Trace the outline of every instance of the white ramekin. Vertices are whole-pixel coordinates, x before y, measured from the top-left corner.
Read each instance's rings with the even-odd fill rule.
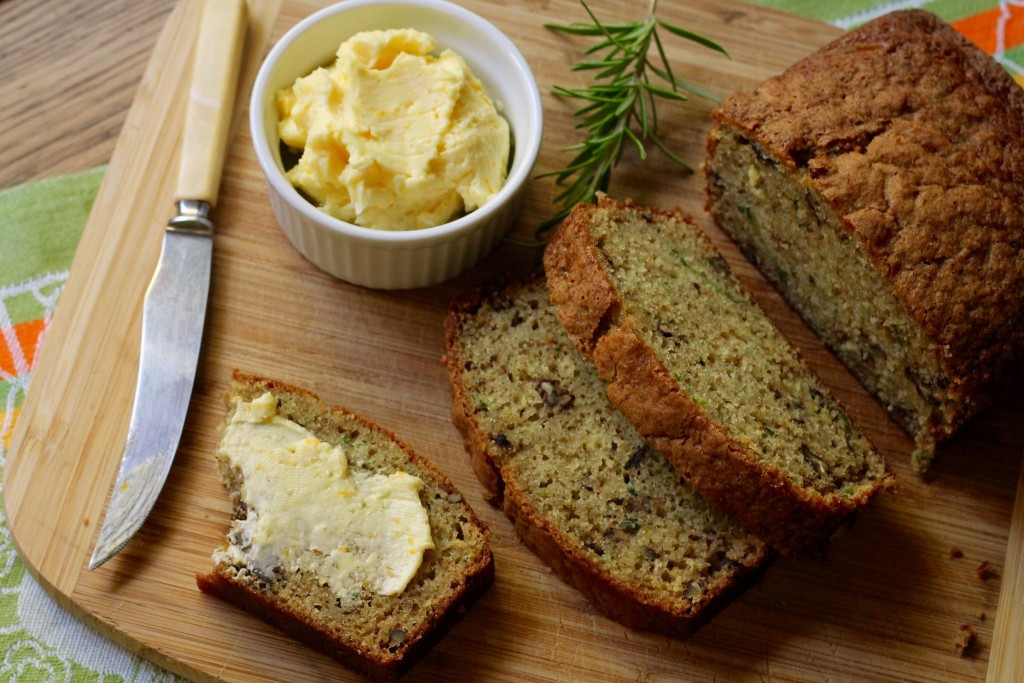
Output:
[[[269,199],[277,221],[295,248],[319,268],[345,281],[369,287],[387,289],[412,288],[436,284],[467,270],[495,247],[516,216],[540,146],[543,122],[540,94],[532,72],[516,46],[494,26],[471,11],[442,0],[347,0],[319,11],[293,26],[271,50],[256,76],[250,103],[250,130],[257,159],[267,180]],[[450,48],[463,57],[510,125],[513,141],[512,158],[507,179],[501,191],[482,207],[448,223],[432,228],[397,232],[368,229],[333,218],[305,200],[285,177],[280,154],[275,93],[318,67],[332,63],[337,46],[359,31],[392,28],[414,28],[434,36],[440,49]]]

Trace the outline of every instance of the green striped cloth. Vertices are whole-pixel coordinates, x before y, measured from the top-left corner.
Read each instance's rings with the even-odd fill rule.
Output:
[[[0,469],[6,462],[6,450],[30,379],[37,354],[67,275],[70,263],[104,173],[102,167],[85,172],[0,191]],[[142,681],[175,680],[173,676],[89,629],[52,600],[29,575],[14,550],[5,519],[0,519],[0,650],[0,681]]]
[[[73,254],[104,171],[97,170],[0,191],[0,469],[4,467],[7,446],[29,383],[37,353],[66,277]],[[0,681],[145,681],[173,679],[171,675],[93,632],[52,602],[29,575],[15,553],[4,519],[0,521]],[[756,0],[757,4],[779,8],[849,29],[892,10],[922,7],[937,13],[994,57],[1024,86],[1024,4],[1019,0],[901,0],[893,3],[862,0]]]

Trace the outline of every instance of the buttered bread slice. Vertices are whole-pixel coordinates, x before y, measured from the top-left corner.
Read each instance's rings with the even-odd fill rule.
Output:
[[[856,430],[842,408],[742,288],[725,261],[695,225],[679,213],[657,211],[601,197],[599,205],[578,205],[556,232],[545,252],[546,277],[561,320],[579,349],[594,362],[611,401],[692,486],[717,507],[735,517],[775,548],[787,554],[825,541],[847,515],[867,502],[889,479],[882,458]]]
[[[541,278],[524,285],[514,285],[487,295],[473,294],[453,301],[446,322],[446,359],[453,395],[453,418],[464,435],[477,472],[495,502],[502,505],[525,544],[606,615],[630,627],[684,636],[718,609],[766,562],[770,552],[756,537],[710,505],[682,481],[661,455],[651,450],[630,423],[609,404],[594,367],[579,355],[558,321]]]
[[[231,386],[229,418],[217,455],[221,478],[229,493],[235,511],[225,543],[214,554],[215,569],[196,578],[200,588],[239,606],[374,679],[392,679],[411,665],[491,582],[494,568],[486,530],[449,480],[433,466],[383,430],[343,410],[325,406],[311,393],[285,384],[236,372]]]

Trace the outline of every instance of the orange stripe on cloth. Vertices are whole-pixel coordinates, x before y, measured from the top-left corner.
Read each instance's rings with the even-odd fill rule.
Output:
[[[997,48],[997,31],[1001,13],[999,7],[953,22],[952,26],[981,48],[986,54],[993,54]],[[1024,7],[1009,5],[1007,9],[1010,15],[1006,22],[1004,30],[1004,49],[1008,50],[1024,43]]]
[[[46,320],[40,319],[13,325],[15,335],[28,368],[32,369],[40,336],[46,325]],[[17,375],[18,373],[15,367],[13,350],[9,348],[5,336],[0,336],[0,370],[9,375]]]

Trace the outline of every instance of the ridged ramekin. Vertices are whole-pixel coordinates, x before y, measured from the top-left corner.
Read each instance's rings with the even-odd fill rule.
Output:
[[[392,289],[420,287],[440,283],[470,268],[495,247],[515,219],[540,146],[543,118],[539,89],[527,63],[513,43],[489,22],[464,8],[442,0],[348,0],[314,13],[289,30],[267,55],[256,77],[250,103],[250,129],[256,156],[267,181],[270,203],[277,221],[295,248],[319,268],[345,281],[373,288]],[[485,205],[453,221],[431,228],[399,232],[370,229],[345,222],[326,214],[303,198],[286,178],[280,154],[275,93],[320,66],[331,63],[339,45],[360,30],[414,28],[434,36],[440,49],[450,48],[462,56],[510,125],[513,143],[510,168],[503,188]]]

